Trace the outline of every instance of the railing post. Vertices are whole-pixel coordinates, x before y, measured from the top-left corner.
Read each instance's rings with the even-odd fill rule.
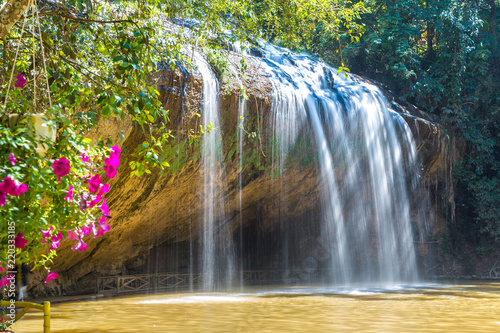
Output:
[[[15,316],[14,322],[16,322],[26,314],[31,308],[32,307],[28,304],[29,305],[24,306],[22,310]],[[19,302],[15,304],[17,305]]]
[[[50,302],[48,301],[44,301],[43,305],[44,309],[44,322],[43,333],[50,333]]]

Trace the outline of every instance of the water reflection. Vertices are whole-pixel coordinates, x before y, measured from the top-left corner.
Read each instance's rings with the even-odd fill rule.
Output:
[[[387,287],[363,286],[347,288],[337,287],[293,287],[246,289],[244,293],[222,293],[202,294],[184,293],[147,295],[58,304],[52,306],[52,333],[116,332],[293,332],[500,332],[500,283],[480,283],[482,284],[393,286]],[[42,330],[42,313],[30,313],[14,327],[16,333],[38,332]]]

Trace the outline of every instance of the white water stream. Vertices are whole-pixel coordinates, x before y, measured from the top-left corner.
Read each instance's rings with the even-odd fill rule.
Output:
[[[232,285],[236,269],[234,261],[234,252],[231,235],[225,225],[225,207],[224,198],[221,188],[220,180],[224,179],[221,128],[218,112],[218,81],[203,56],[197,54],[195,59],[203,79],[203,95],[202,118],[203,129],[211,131],[203,136],[202,168],[203,200],[204,213],[201,233],[202,237],[200,258],[201,258],[202,279],[201,284],[203,290],[211,291]]]
[[[306,55],[292,53],[276,46],[267,45],[261,65],[270,75],[272,87],[272,111],[265,125],[273,131],[271,146],[273,173],[279,177],[286,172],[290,158],[296,154],[299,140],[312,142],[321,193],[318,209],[320,235],[317,240],[326,252],[319,260],[316,253],[311,253],[307,269],[321,270],[320,277],[324,283],[349,284],[362,282],[387,284],[415,282],[418,278],[416,256],[410,214],[410,192],[417,183],[416,149],[409,127],[399,114],[389,109],[382,93],[372,85],[356,80],[352,76],[336,75],[336,70],[322,62]],[[222,191],[224,178],[222,144],[218,100],[218,81],[205,60],[199,53],[195,59],[203,78],[203,103],[202,122],[204,128],[214,127],[209,135],[203,137],[202,171],[204,216],[201,237],[201,254],[202,290],[209,291],[234,286],[234,280],[242,280],[243,260],[236,257],[240,244],[232,244],[243,240],[241,214],[235,242],[226,225],[224,195]],[[288,258],[293,248],[298,246],[290,235],[300,235],[301,230],[295,230],[284,216],[280,219],[281,247],[280,269],[290,271],[292,258]],[[285,206],[290,191],[285,180],[280,178],[278,183],[280,187],[278,202]],[[239,158],[242,165],[244,133],[239,130]],[[240,211],[244,205],[242,197],[243,186],[240,173],[238,190]],[[246,104],[240,101],[238,116],[244,118]],[[286,283],[293,274],[287,274]]]
[[[274,116],[271,124],[278,142],[278,149],[272,153],[281,170],[303,127],[310,129],[317,145],[318,159],[317,165],[322,178],[321,225],[320,243],[327,244],[329,259],[321,268],[325,269],[324,282],[348,284],[357,281],[389,283],[414,281],[417,277],[416,256],[412,235],[407,184],[415,184],[417,175],[415,146],[409,127],[400,115],[388,109],[384,96],[375,86],[362,82],[358,82],[342,74],[336,75],[336,70],[317,60],[305,55],[291,54],[288,50],[269,45],[265,49],[264,63],[273,80],[273,108]],[[414,177],[409,182],[405,177]]]

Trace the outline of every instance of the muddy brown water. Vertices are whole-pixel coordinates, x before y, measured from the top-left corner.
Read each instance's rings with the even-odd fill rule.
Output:
[[[200,293],[192,292],[142,295],[55,304],[52,305],[51,333],[164,332],[378,332],[500,332],[500,282],[489,283],[435,284],[397,286],[303,287],[289,287],[247,288],[229,293]],[[13,327],[15,333],[42,332],[43,314],[33,310]]]

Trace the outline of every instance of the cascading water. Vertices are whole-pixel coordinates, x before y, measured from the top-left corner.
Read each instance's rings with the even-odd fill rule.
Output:
[[[321,217],[320,235],[317,241],[327,247],[327,254],[313,264],[325,270],[322,276],[325,282],[346,283],[357,281],[387,283],[412,281],[417,277],[416,259],[411,226],[407,183],[416,183],[406,179],[407,170],[414,168],[416,161],[415,147],[409,127],[400,115],[388,109],[383,95],[372,85],[335,75],[334,70],[322,62],[305,55],[293,55],[287,50],[270,45],[265,48],[263,64],[272,77],[273,93],[273,114],[271,126],[274,130],[273,163],[281,173],[299,135],[313,135],[316,143],[318,168],[321,179],[322,199],[320,203]],[[281,200],[286,200],[286,195]]]
[[[239,241],[239,252],[242,253],[243,226],[243,219],[242,215],[243,205],[243,183],[242,179],[243,159],[243,149],[244,135],[246,134],[244,130],[244,121],[246,113],[246,101],[241,94],[239,101],[238,112],[238,117],[240,124],[238,139],[238,153],[239,157],[238,166],[238,199],[239,213],[238,215],[239,233],[238,237]],[[242,260],[240,260],[239,271],[238,277],[240,282],[240,287],[243,287],[243,271],[244,269]]]
[[[410,215],[409,192],[417,182],[416,150],[410,130],[403,117],[389,109],[382,93],[372,85],[356,80],[351,76],[336,75],[335,70],[322,62],[305,55],[291,54],[288,50],[270,45],[265,48],[261,66],[269,73],[272,86],[272,109],[266,126],[273,131],[269,141],[272,167],[269,175],[279,187],[277,202],[280,210],[288,206],[289,187],[286,176],[291,160],[303,153],[304,147],[314,150],[320,196],[313,219],[305,225],[318,225],[316,243],[320,244],[323,253],[319,256],[318,247],[313,245],[309,255],[302,263],[294,251],[303,246],[303,232],[290,222],[286,211],[279,219],[279,269],[288,272],[299,269],[310,273],[314,271],[323,282],[346,284],[358,282],[391,284],[414,281],[418,275]],[[202,120],[204,129],[213,126],[209,135],[203,137],[202,171],[204,216],[200,236],[201,244],[199,268],[202,274],[202,290],[209,291],[230,287],[236,279],[243,280],[243,258],[235,258],[236,252],[242,253],[245,236],[242,215],[244,185],[242,181],[244,147],[244,128],[239,130],[238,203],[240,209],[237,230],[234,240],[226,223],[224,196],[221,183],[225,180],[222,164],[223,158],[218,105],[218,82],[205,59],[197,53],[195,60],[203,78],[203,103]],[[245,101],[239,100],[238,117],[244,119],[247,112]],[[293,273],[283,274],[283,282],[290,282]],[[262,262],[260,257],[249,260]]]
[[[201,286],[204,291],[212,291],[231,286],[234,273],[234,253],[231,235],[225,224],[226,220],[224,199],[219,183],[224,179],[222,166],[223,162],[221,128],[218,112],[218,81],[205,59],[200,54],[196,54],[196,63],[203,79],[203,92],[202,123],[204,129],[211,129],[209,134],[203,136],[202,166],[203,204],[204,209],[201,236],[201,252],[200,256],[201,278]]]
[[[300,102],[301,96],[294,88],[293,83],[279,77],[271,81],[272,85],[272,115],[270,127],[273,131],[272,157],[273,173],[280,177],[286,169],[287,157],[294,146],[303,124],[306,119],[306,111],[303,104]],[[280,227],[281,239],[283,244],[282,252],[281,269],[285,271],[290,270],[290,260],[289,255],[290,251],[293,246],[290,233],[290,227],[286,218],[282,217],[280,211]],[[287,206],[287,193],[289,190],[287,182],[278,177],[280,189],[280,209]],[[268,70],[272,69],[269,66]]]

